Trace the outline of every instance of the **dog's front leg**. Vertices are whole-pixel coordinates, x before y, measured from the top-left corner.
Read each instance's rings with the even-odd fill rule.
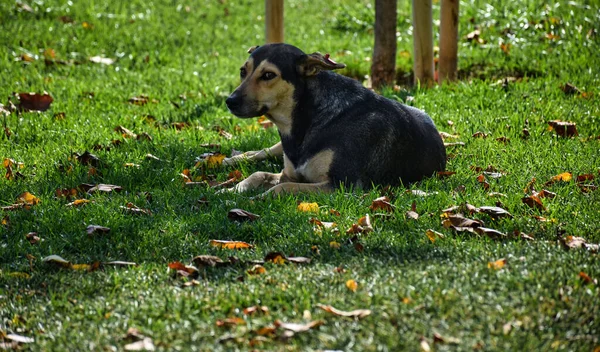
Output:
[[[306,183],[286,182],[280,183],[262,194],[262,196],[270,195],[274,195],[282,193],[286,193],[295,194],[302,192],[314,193],[319,192],[330,192],[334,189],[329,181],[325,181],[318,183]]]
[[[247,178],[239,183],[230,190],[234,192],[239,193],[248,191],[259,188],[272,188],[279,184],[282,174],[280,173],[277,174],[265,172],[255,172]]]
[[[279,158],[283,156],[283,148],[281,142],[279,142],[269,148],[263,149],[259,151],[249,151],[223,160],[223,164],[232,166],[237,164],[243,161],[255,162],[264,160],[270,157],[277,157]]]

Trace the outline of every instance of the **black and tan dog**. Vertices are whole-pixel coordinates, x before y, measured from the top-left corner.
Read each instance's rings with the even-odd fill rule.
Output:
[[[318,53],[306,54],[294,46],[285,44],[269,44],[249,49],[251,55],[240,69],[241,85],[225,100],[229,110],[239,118],[249,118],[264,115],[275,124],[279,132],[283,149],[284,169],[280,174],[257,172],[235,186],[231,191],[242,192],[262,187],[267,188],[269,193],[330,190],[342,183],[368,188],[374,185],[387,185],[408,184],[445,169],[446,157],[445,147],[431,118],[422,111],[382,97],[365,88],[359,82],[330,71],[346,67]],[[269,150],[247,154],[251,158],[260,154],[277,153],[280,146],[276,145]]]

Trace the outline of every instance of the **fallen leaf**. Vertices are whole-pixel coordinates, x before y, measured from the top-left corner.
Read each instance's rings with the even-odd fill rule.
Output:
[[[246,324],[246,322],[243,318],[237,317],[233,317],[224,319],[220,320],[217,320],[216,324],[218,327],[229,326],[242,325]]]
[[[579,135],[576,127],[576,123],[557,120],[553,120],[548,122],[549,130],[553,130],[561,137],[570,137]]]
[[[337,226],[338,225],[334,222],[327,222],[321,221],[315,218],[311,218],[310,220],[309,218],[309,223],[313,224],[316,226],[320,228],[329,229],[335,229]]]
[[[92,235],[96,233],[100,233],[105,234],[110,232],[110,228],[96,225],[88,225],[86,229],[87,234],[91,236]]]
[[[591,174],[582,174],[577,176],[576,181],[577,183],[581,183],[590,181],[594,180],[595,176],[596,175],[589,173]]]
[[[500,218],[507,217],[511,218],[513,217],[509,212],[502,208],[493,206],[480,206],[477,211],[487,214],[495,219]]]
[[[78,199],[74,201],[66,204],[65,206],[70,207],[78,207],[86,204],[91,202],[90,200],[86,199]]]
[[[445,237],[442,233],[435,231],[431,229],[429,229],[426,231],[426,235],[431,242],[434,243],[436,239]]]
[[[265,268],[261,265],[257,265],[259,264],[255,265],[250,269],[247,272],[248,274],[253,275],[259,275],[264,274],[267,272]]]
[[[306,257],[286,257],[287,261],[297,264],[309,264],[311,261],[311,259]]]
[[[453,147],[458,146],[465,146],[465,143],[463,142],[454,142],[450,143],[444,143],[445,148]]]
[[[6,339],[22,344],[26,344],[36,342],[33,338],[16,334],[8,334],[4,335],[3,332],[0,336],[2,336]]]
[[[340,243],[339,243],[335,241],[331,241],[329,244],[330,248],[337,249],[339,249],[341,247]]]
[[[338,316],[356,318],[360,319],[365,317],[371,314],[371,310],[365,309],[360,309],[349,311],[344,311],[337,309],[332,306],[329,305],[317,304],[318,307],[325,311],[335,315]]]
[[[480,131],[478,131],[471,136],[474,138],[480,138],[484,139],[488,137],[488,134],[485,133]]]
[[[17,106],[18,109],[22,111],[38,111],[42,112],[48,110],[50,106],[54,99],[47,93],[42,94],[34,93],[17,93],[19,99],[19,103]]]
[[[152,212],[148,209],[143,209],[138,207],[129,201],[125,206],[120,206],[119,208],[123,210],[127,213],[137,215],[152,215]]]
[[[189,265],[185,265],[180,262],[176,261],[168,264],[168,267],[173,270],[176,270],[179,275],[187,277],[188,276],[197,277],[199,273],[197,268],[193,266]]]
[[[535,188],[534,188],[536,180],[536,179],[534,176],[528,183],[524,189],[524,193],[528,193],[532,191],[534,191]]]
[[[522,202],[532,208],[536,208],[536,209],[545,211],[546,209],[541,200],[537,195],[530,195],[532,196],[527,196],[522,198]]]
[[[259,215],[252,213],[242,209],[235,208],[228,211],[227,217],[231,220],[238,221],[253,221],[259,219],[260,217]]]
[[[595,283],[595,279],[594,281],[589,275],[582,271],[579,274],[580,279],[586,284]]]
[[[358,288],[358,284],[355,280],[351,279],[346,281],[346,286],[350,291],[355,292],[356,292],[357,288]]]
[[[41,240],[39,236],[38,237],[37,232],[31,232],[25,235],[26,239],[30,242],[30,244],[34,245],[40,242]]]
[[[297,209],[300,212],[318,212],[319,210],[319,208],[318,203],[314,202],[310,203],[306,202],[302,202],[298,204]]]
[[[305,332],[310,330],[316,327],[320,326],[324,324],[324,321],[320,320],[314,321],[304,324],[293,323],[289,323],[281,322],[280,320],[276,320],[274,323],[275,326],[282,329],[291,331],[295,333]]]
[[[248,307],[243,310],[244,315],[251,315],[257,312],[260,312],[266,315],[267,314],[269,314],[269,308],[266,306],[261,306],[255,305],[257,306]]]
[[[102,184],[92,185],[92,187],[88,187],[83,184],[79,187],[84,186],[81,188],[86,189],[87,187],[87,193],[92,194],[96,192],[103,192],[107,193],[114,192],[112,191],[118,192],[122,191],[122,187],[117,185],[106,184]]]
[[[495,140],[502,143],[506,144],[510,142],[510,139],[505,136],[502,136],[495,139]]]
[[[112,65],[115,61],[115,60],[111,58],[107,58],[99,56],[92,56],[94,57],[90,57],[89,60],[90,62],[95,63],[106,65]]]
[[[406,193],[410,193],[413,195],[418,196],[425,197],[438,194],[438,192],[426,192],[421,190],[415,189],[417,190],[407,190]]]
[[[443,140],[448,139],[456,139],[460,137],[457,135],[453,135],[449,133],[440,131],[439,134],[440,136]]]
[[[568,182],[572,180],[573,176],[571,172],[563,172],[563,173],[553,176],[549,181],[544,184],[547,186],[557,182]]]
[[[416,212],[411,210],[406,212],[406,216],[409,218],[411,218],[415,220],[418,220],[419,216],[420,215]]]
[[[429,344],[425,338],[426,337],[421,336],[420,339],[420,348],[421,352],[431,352],[431,348]]]
[[[368,233],[373,231],[374,230],[372,226],[371,225],[370,216],[367,214],[359,219],[357,223],[352,225],[346,232],[348,234]]]
[[[136,97],[132,97],[127,101],[130,103],[136,105],[146,105],[149,101],[149,100],[148,96],[144,95],[141,95]]]
[[[103,262],[102,265],[105,266],[124,267],[134,267],[138,266],[138,264],[134,262],[118,261],[111,261],[107,262]]]
[[[71,268],[72,265],[71,262],[67,261],[61,257],[57,255],[51,255],[42,259],[42,262],[50,264],[56,266],[64,268]]]
[[[583,248],[588,250],[593,253],[598,253],[600,245],[596,244],[588,244],[585,238],[582,237],[572,236],[569,235],[564,238],[560,239],[560,241],[565,248],[570,249],[574,249]]]
[[[385,196],[381,196],[383,197],[376,198],[369,207],[371,211],[384,210],[382,211],[390,212],[394,212],[395,208],[395,206],[394,205],[390,203],[390,199]]]
[[[574,85],[571,83],[568,82],[560,86],[560,88],[564,93],[568,95],[577,94],[581,95],[582,93],[582,91]]]
[[[490,185],[487,181],[484,174],[480,174],[477,178],[477,181],[482,185],[485,190],[488,190],[490,186]]]
[[[138,136],[134,133],[128,129],[120,125],[114,128],[115,132],[117,132],[123,136],[124,138],[128,138],[137,139]]]
[[[457,338],[453,337],[449,337],[447,336],[445,337],[436,332],[434,334],[434,343],[453,344],[460,344],[461,342],[461,340]]]
[[[193,258],[192,261],[196,267],[201,268],[205,267],[209,267],[222,266],[227,264],[220,258],[216,256],[208,255],[200,255]]]
[[[452,214],[447,217],[442,223],[445,228],[456,227],[470,227],[475,228],[484,226],[484,222],[480,220],[469,219],[464,217],[460,214]]]
[[[127,351],[154,351],[155,347],[151,338],[147,337],[144,337],[144,338],[138,341],[132,343],[126,344],[123,348]]]
[[[210,240],[209,243],[212,246],[220,248],[229,249],[250,249],[254,247],[254,246],[248,243],[240,241],[236,241],[216,240]]]
[[[24,192],[17,197],[17,204],[34,205],[39,204],[40,201],[41,200],[29,192]]]
[[[492,262],[488,262],[488,268],[492,269],[497,270],[501,269],[506,265],[507,261],[505,258],[503,258]]]
[[[440,178],[447,178],[457,173],[453,171],[437,171],[436,174],[437,177]]]

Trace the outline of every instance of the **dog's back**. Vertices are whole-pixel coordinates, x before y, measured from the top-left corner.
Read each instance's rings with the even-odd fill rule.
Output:
[[[294,147],[294,143],[282,136],[286,155],[293,150],[298,152],[288,156],[293,163],[300,165],[321,150],[330,149],[335,153],[329,170],[329,174],[334,185],[344,181],[361,187],[414,182],[445,169],[446,161],[445,147],[431,118],[422,111],[383,97],[363,87],[355,80],[328,71],[324,71],[306,81],[306,86],[293,114],[294,126],[292,136],[288,137],[304,135],[301,151]]]

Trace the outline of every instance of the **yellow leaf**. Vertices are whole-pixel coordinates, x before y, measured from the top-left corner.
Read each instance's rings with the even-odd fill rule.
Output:
[[[488,262],[488,268],[496,270],[502,269],[506,264],[507,260],[506,261],[505,257],[494,262]]]
[[[30,277],[31,276],[27,273],[21,272],[12,272],[7,274],[8,277],[22,279],[29,279]]]
[[[285,264],[285,260],[284,258],[280,256],[277,256],[272,260],[274,264],[282,265]]]
[[[210,245],[217,247],[228,249],[238,249],[249,248],[253,248],[253,245],[250,244],[245,242],[239,241],[235,241],[215,240],[210,240]]]
[[[331,248],[335,249],[339,249],[341,247],[340,243],[339,243],[335,241],[331,241],[329,244]]]
[[[310,203],[306,202],[302,202],[297,206],[297,210],[301,212],[318,212],[319,208],[318,204],[316,202]]]
[[[89,264],[72,264],[71,267],[73,270],[84,271],[89,271],[91,267]]]
[[[547,183],[552,183],[560,181],[567,182],[571,181],[572,177],[573,177],[571,172],[563,172],[563,173],[553,176],[549,182]]]
[[[412,300],[408,297],[404,297],[403,299],[402,297],[402,302],[405,304],[409,304]]]
[[[37,205],[40,201],[41,200],[29,192],[25,192],[20,195],[19,195],[17,199],[17,203],[32,205]]]
[[[226,156],[223,154],[219,153],[215,153],[215,154],[208,156],[205,160],[206,163],[209,168],[213,168],[221,165]]]
[[[444,238],[444,235],[438,232],[431,229],[426,230],[426,234],[429,239],[433,244],[437,238]]]
[[[352,279],[346,281],[346,287],[353,292],[356,292],[358,285],[356,281]]]

